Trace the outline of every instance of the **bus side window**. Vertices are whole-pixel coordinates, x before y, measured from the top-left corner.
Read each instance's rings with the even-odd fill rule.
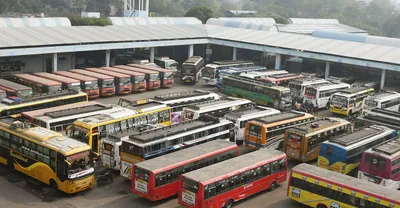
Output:
[[[278,161],[274,161],[272,164],[272,172],[275,173],[279,171],[279,166]]]

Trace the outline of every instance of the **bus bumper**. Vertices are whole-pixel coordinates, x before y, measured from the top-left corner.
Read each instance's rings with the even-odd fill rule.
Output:
[[[330,112],[335,113],[333,114],[348,115],[349,113],[347,108],[340,108],[332,106],[330,106]]]
[[[71,194],[86,190],[87,189],[91,188],[95,183],[95,180],[94,175],[92,175],[83,179],[73,181],[69,181],[67,180],[63,182],[62,186],[67,187],[62,191],[68,194]],[[61,188],[60,186],[59,188]]]

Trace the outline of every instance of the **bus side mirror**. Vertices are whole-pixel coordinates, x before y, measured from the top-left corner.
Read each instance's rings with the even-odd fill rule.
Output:
[[[65,131],[66,135],[68,136],[72,136],[72,130],[73,126],[71,125],[67,127]]]

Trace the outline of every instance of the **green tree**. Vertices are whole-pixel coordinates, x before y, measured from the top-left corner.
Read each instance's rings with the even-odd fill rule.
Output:
[[[204,23],[210,18],[214,17],[214,11],[206,7],[192,7],[185,15],[185,17],[195,17],[199,19]]]

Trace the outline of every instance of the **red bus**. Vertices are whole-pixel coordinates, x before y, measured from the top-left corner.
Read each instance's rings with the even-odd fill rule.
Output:
[[[132,87],[132,92],[138,92],[145,91],[146,89],[146,80],[145,76],[147,76],[143,73],[141,73],[130,71],[125,70],[113,67],[102,67],[99,69],[102,69],[114,72],[123,74],[130,75],[131,79]]]
[[[75,79],[70,78],[61,76],[54,74],[44,72],[41,72],[33,74],[35,75],[44,78],[48,79],[62,83],[62,89],[65,90],[72,90],[79,91],[81,90],[80,85],[80,81]]]
[[[301,79],[305,76],[298,74],[288,74],[290,73],[286,74],[271,75],[265,78],[260,78],[259,80],[261,81],[273,83],[278,85],[281,86],[287,87],[289,84],[289,82]]]
[[[280,151],[271,149],[262,149],[210,166],[181,175],[181,187],[178,194],[178,200],[179,204],[188,207],[205,208],[210,207],[231,207],[233,203],[267,189],[271,191],[275,189],[279,183],[286,181],[288,165],[286,155]]]
[[[14,97],[25,98],[32,97],[33,94],[32,89],[32,88],[10,81],[4,79],[0,79],[0,89],[4,91],[5,91],[7,97]]]
[[[201,144],[185,149],[138,163],[133,165],[131,191],[136,194],[149,200],[155,201],[167,198],[177,194],[180,186],[180,177],[181,173],[185,173],[205,167],[237,156],[238,152],[238,148],[237,145],[229,141],[221,140],[216,140]]]
[[[97,82],[100,89],[100,96],[107,97],[115,95],[115,89],[114,82],[114,78],[111,76],[106,75],[93,72],[80,69],[72,69],[67,71],[86,76],[92,77],[97,79]]]
[[[34,93],[40,93],[38,94],[45,93],[50,93],[60,91],[62,90],[62,84],[59,82],[44,78],[35,76],[30,74],[15,74],[14,77],[14,81],[18,82],[19,83],[30,87],[33,89]]]
[[[156,89],[160,88],[160,79],[159,72],[143,69],[133,67],[129,66],[119,65],[113,67],[121,69],[131,71],[142,73],[144,73],[146,76],[146,88],[151,90],[152,89]]]
[[[172,87],[174,83],[174,79],[173,72],[174,71],[162,68],[158,68],[144,65],[136,64],[128,64],[128,66],[130,66],[143,69],[159,72],[160,75],[161,87],[166,88]]]
[[[130,76],[125,74],[117,73],[112,71],[104,70],[106,69],[94,68],[85,68],[85,70],[114,77],[115,93],[121,95],[128,94],[132,92],[132,86],[130,78]]]
[[[65,71],[56,71],[58,72],[53,72],[53,73],[58,75],[67,77],[79,80],[81,84],[80,85],[82,90],[88,94],[88,98],[91,99],[98,98],[100,95],[98,86],[96,78],[86,76],[78,74]]]

